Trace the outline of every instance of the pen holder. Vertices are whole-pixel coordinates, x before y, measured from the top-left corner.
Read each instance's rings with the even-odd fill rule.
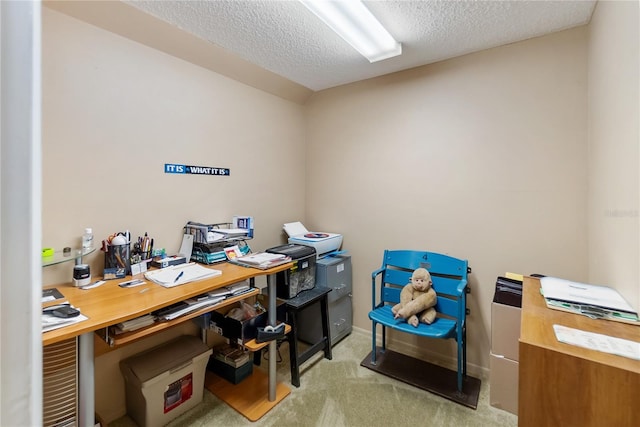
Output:
[[[130,247],[129,243],[124,245],[111,245],[106,248],[108,249],[105,253],[105,271],[116,271],[116,277],[123,277],[131,273],[130,260]]]

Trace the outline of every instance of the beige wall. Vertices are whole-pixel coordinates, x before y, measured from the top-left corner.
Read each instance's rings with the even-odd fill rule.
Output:
[[[317,93],[305,106],[297,105],[145,46],[44,8],[43,24],[43,246],[77,246],[84,226],[93,226],[97,241],[114,231],[128,228],[135,236],[146,231],[170,251],[179,248],[181,228],[187,220],[210,222],[229,220],[234,214],[251,214],[256,218],[257,235],[251,246],[259,250],[283,242],[282,223],[302,219],[310,229],[344,233],[344,246],[354,258],[354,326],[369,330],[370,272],[380,265],[383,248],[426,249],[468,259],[472,269],[468,335],[470,372],[487,373],[490,342],[490,306],[496,277],[506,271],[555,275],[575,280],[608,281],[611,276],[632,304],[638,305],[638,150],[637,11],[599,3],[592,25],[473,54],[413,70]],[[96,359],[96,410],[109,421],[125,412],[117,360],[167,338],[160,336]],[[404,338],[393,343],[414,354],[450,363],[455,355],[453,343],[430,343]],[[230,178],[163,174],[163,163],[179,163],[231,168]],[[44,284],[70,280],[69,265],[44,269]],[[102,272],[101,252],[87,257],[95,273]],[[259,189],[283,186],[288,186],[274,196]],[[242,190],[256,184],[259,191]]]
[[[468,341],[469,370],[487,369],[490,346],[491,305],[496,277],[509,271],[527,274],[539,273],[579,280],[587,279],[586,120],[586,28],[583,27],[315,94],[307,105],[308,134],[307,171],[307,218],[310,228],[344,233],[343,247],[352,253],[354,277],[354,325],[370,330],[367,314],[371,307],[370,273],[379,266],[384,248],[429,250],[467,259],[472,268]],[[402,336],[408,344],[437,350],[437,355],[423,348],[414,352],[438,359],[455,356],[454,343],[429,343]]]
[[[44,7],[43,12],[43,245],[56,248],[79,245],[84,227],[92,227],[97,243],[114,231],[129,229],[134,237],[146,232],[155,238],[155,245],[173,251],[179,250],[182,228],[188,220],[210,223],[228,221],[237,214],[254,216],[257,230],[251,246],[260,250],[285,241],[282,223],[303,217],[305,158],[303,110],[299,105],[268,94],[51,10]],[[164,174],[164,163],[172,163],[230,168],[230,177]],[[45,269],[45,283],[68,281],[71,277],[68,265]],[[97,274],[103,269],[102,252],[86,257]]]
[[[98,241],[115,231],[129,229],[135,237],[146,231],[155,238],[156,245],[175,251],[179,249],[182,228],[188,220],[207,222],[229,221],[234,214],[254,215],[257,235],[251,242],[253,249],[260,250],[285,242],[282,223],[303,219],[305,159],[303,110],[300,106],[51,10],[43,7],[43,245],[58,248],[79,245],[84,227],[91,226]],[[96,358],[96,410],[108,421],[124,415],[124,384],[117,365],[120,359],[184,331],[195,332],[186,326]],[[230,168],[230,177],[164,174],[164,162]],[[43,270],[43,283],[48,284],[71,281],[71,267],[69,263]],[[103,260],[101,251],[86,257],[96,275],[102,275]]]
[[[588,90],[589,168],[589,276],[590,282],[607,284],[617,287],[633,307],[640,309],[640,288],[638,280],[640,276],[639,227],[639,131],[640,103],[639,81],[639,9],[637,1],[620,2],[598,2],[589,29],[589,60],[588,64],[589,82]]]

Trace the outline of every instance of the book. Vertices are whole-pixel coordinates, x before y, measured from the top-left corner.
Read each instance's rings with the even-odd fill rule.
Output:
[[[60,291],[56,288],[51,288],[47,289],[43,289],[42,294],[42,303],[54,301],[59,299],[63,299],[64,297]]]
[[[229,247],[223,249],[228,260],[231,260],[235,258],[243,256],[243,255],[238,245],[236,245]]]

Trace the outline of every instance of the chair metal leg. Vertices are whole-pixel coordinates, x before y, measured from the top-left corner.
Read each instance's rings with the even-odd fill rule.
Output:
[[[466,323],[463,329],[462,333],[463,341],[463,373],[465,377],[467,374],[467,358],[466,343],[467,345],[466,336]]]
[[[375,321],[372,321],[372,346],[371,359],[371,363],[372,365],[376,365],[376,327],[377,325]]]
[[[383,324],[382,329],[382,351],[385,351],[386,349],[386,328]]]

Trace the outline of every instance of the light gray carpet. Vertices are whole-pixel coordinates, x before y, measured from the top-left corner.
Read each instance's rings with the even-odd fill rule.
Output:
[[[470,409],[430,393],[397,381],[360,366],[360,362],[371,350],[370,336],[355,330],[347,337],[333,346],[333,360],[322,359],[322,351],[303,365],[301,372],[301,385],[298,389],[290,385],[287,343],[282,344],[280,351],[284,361],[278,364],[278,379],[288,385],[292,390],[290,395],[257,422],[251,422],[205,389],[203,401],[191,410],[172,421],[169,426],[173,427],[188,426],[223,426],[227,427],[242,426],[288,426],[343,427],[388,426],[399,424],[403,426],[449,426],[462,427],[517,426],[517,416],[489,406],[489,381],[483,379],[477,410]],[[109,424],[109,427],[131,427],[136,425],[130,418],[125,416]],[[262,368],[268,364],[263,361]]]

